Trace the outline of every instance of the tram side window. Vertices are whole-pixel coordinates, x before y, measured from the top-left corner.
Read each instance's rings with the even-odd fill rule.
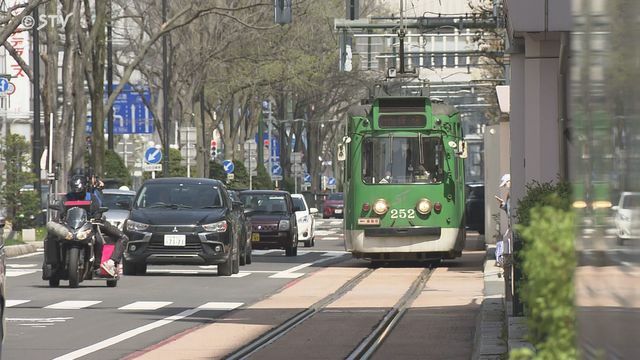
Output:
[[[399,137],[387,136],[385,137],[370,137],[365,139],[363,144],[362,175],[363,182],[367,184],[385,184],[438,183],[442,182],[444,171],[443,167],[444,149],[441,138],[424,136],[416,137]]]

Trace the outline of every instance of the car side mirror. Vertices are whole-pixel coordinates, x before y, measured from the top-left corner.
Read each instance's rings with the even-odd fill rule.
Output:
[[[318,209],[314,207],[313,207],[309,209],[310,214],[314,214],[318,213]]]

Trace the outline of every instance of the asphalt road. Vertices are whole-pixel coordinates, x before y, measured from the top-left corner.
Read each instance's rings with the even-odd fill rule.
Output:
[[[149,266],[147,276],[124,276],[115,288],[107,288],[104,280],[84,281],[77,290],[69,288],[64,280],[59,288],[51,288],[41,278],[42,252],[9,259],[7,263],[7,290],[6,333],[2,359],[74,359],[84,356],[91,359],[107,359],[122,358],[159,343],[177,334],[212,322],[235,308],[254,303],[276,292],[303,275],[338,261],[351,257],[343,251],[340,219],[318,219],[316,246],[312,248],[299,247],[297,258],[284,257],[284,251],[254,251],[254,263],[240,268],[240,273],[230,277],[217,277],[215,266]]]

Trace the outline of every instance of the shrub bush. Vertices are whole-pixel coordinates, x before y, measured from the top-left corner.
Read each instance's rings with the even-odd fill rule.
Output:
[[[573,279],[576,262],[574,246],[574,213],[548,206],[535,206],[530,212],[530,224],[519,229],[525,245],[520,256],[525,279],[522,285],[522,298],[527,307],[527,322],[529,330],[529,338],[538,351],[536,358],[543,359],[577,359],[575,340],[574,284]]]
[[[516,233],[523,239],[523,248],[518,257],[521,262],[524,278],[521,283],[522,299],[527,309],[526,314],[529,331],[529,339],[538,352],[534,356],[526,350],[517,351],[511,354],[511,358],[524,359],[534,357],[538,359],[577,359],[575,326],[574,291],[573,279],[576,262],[574,243],[574,215],[570,208],[570,187],[568,183],[562,182],[555,184],[534,181],[526,186],[527,191],[524,197],[518,201]]]

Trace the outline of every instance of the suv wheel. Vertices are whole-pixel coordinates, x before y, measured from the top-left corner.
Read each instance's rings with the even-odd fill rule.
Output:
[[[233,265],[234,261],[233,250],[230,250],[230,253],[225,263],[217,265],[218,271],[218,275],[221,276],[229,276],[233,274]]]
[[[293,244],[289,246],[285,249],[285,255],[289,257],[293,256],[297,256],[297,245],[298,241],[297,238],[297,234],[294,239]]]

